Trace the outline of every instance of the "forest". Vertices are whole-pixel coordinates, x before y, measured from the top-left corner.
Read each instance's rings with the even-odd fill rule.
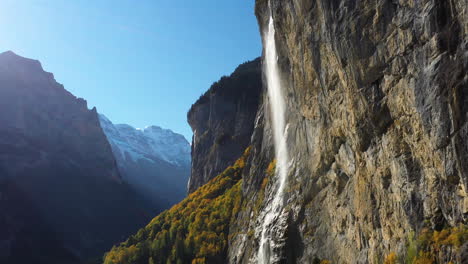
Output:
[[[104,264],[164,264],[175,263],[179,264],[186,263],[198,264],[209,263],[220,263],[226,259],[227,253],[227,245],[230,223],[234,220],[242,205],[241,193],[242,173],[251,148],[247,148],[243,155],[232,165],[219,175],[175,206],[156,217],[144,228],[140,229],[137,233],[121,244],[112,248],[104,257]]]

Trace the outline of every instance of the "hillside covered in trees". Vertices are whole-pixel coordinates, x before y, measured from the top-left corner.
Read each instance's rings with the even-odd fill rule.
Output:
[[[104,264],[146,264],[187,263],[199,264],[206,263],[221,263],[227,258],[227,244],[230,224],[235,218],[241,207],[241,175],[250,151],[249,147],[236,162],[219,175],[178,204],[153,219],[146,227],[139,230],[137,234],[132,236],[126,241],[115,247],[104,256]]]

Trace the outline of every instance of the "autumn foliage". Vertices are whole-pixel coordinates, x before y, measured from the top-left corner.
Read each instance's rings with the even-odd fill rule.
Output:
[[[462,246],[462,245],[468,241],[468,226],[461,224],[454,227],[447,227],[438,231],[427,228],[422,229],[416,238],[412,233],[408,239],[407,250],[405,256],[402,255],[398,256],[393,252],[388,255],[385,260],[385,264],[399,263],[420,264],[431,264],[446,263],[445,259],[441,260],[438,257],[442,251],[450,251],[459,254]]]
[[[118,246],[113,247],[104,257],[104,264],[152,264],[185,263],[197,264],[214,263],[223,263],[226,258],[229,227],[241,206],[241,175],[250,151],[248,148],[244,154],[234,165],[229,167],[222,173],[178,204],[153,219],[147,226]]]
[[[461,246],[468,240],[468,227],[465,225],[458,225],[460,226],[451,227],[443,229],[439,231],[428,229],[424,229],[419,236],[417,241],[418,251],[416,256],[410,256],[408,263],[409,262],[413,264],[424,264],[439,263],[436,257],[443,247],[447,248],[447,247],[451,248],[455,252],[459,251]]]

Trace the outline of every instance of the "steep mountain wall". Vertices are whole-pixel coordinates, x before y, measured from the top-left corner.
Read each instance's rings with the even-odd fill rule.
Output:
[[[262,85],[261,62],[259,58],[253,61],[241,64],[230,77],[223,77],[210,88],[191,108],[188,113],[188,121],[194,133],[192,144],[192,169],[188,188],[190,193],[209,181],[238,159],[250,142],[255,120],[255,115],[258,108]]]
[[[265,88],[259,98],[254,120],[248,157],[242,159],[242,192],[225,201],[223,191],[217,190],[216,178],[191,195],[187,201],[210,189],[207,202],[216,202],[217,208],[180,204],[171,209],[173,215],[157,217],[149,226],[112,251],[108,260],[114,263],[159,263],[158,256],[190,263],[220,263],[218,257],[224,255],[225,238],[228,242],[227,263],[468,263],[468,162],[468,75],[468,11],[463,1],[422,0],[418,1],[270,0],[256,0],[256,11],[262,34],[267,29],[270,13],[273,17],[279,68],[286,108],[286,133],[290,164],[282,207],[271,214],[266,213],[276,194],[277,179],[269,99]],[[215,140],[217,131],[232,131],[232,122],[222,122],[221,114],[231,117],[237,108],[212,107],[211,96],[205,96],[189,111],[189,122],[194,130],[192,179],[191,186],[195,188],[213,177],[219,155],[211,154],[230,150]],[[263,229],[267,229],[269,247],[265,250],[267,258],[258,259],[259,244]],[[228,220],[211,222],[212,216],[230,216],[229,225],[216,232],[211,231]],[[240,198],[240,205],[233,210],[225,209]],[[203,248],[205,240],[213,244]],[[265,222],[267,215],[275,217]]]
[[[18,191],[8,197],[24,196],[20,201],[10,200],[11,204],[29,203],[37,216],[31,219],[33,227],[36,218],[51,229],[51,237],[56,234],[60,245],[66,248],[76,256],[82,258],[97,255],[135,230],[149,219],[144,210],[140,208],[138,199],[130,188],[123,183],[109,144],[100,126],[96,110],[88,110],[86,101],[77,98],[67,91],[54,79],[52,74],[44,71],[38,61],[24,58],[10,52],[0,53],[0,186],[14,186]],[[30,239],[20,229],[17,234],[2,236],[6,233],[0,232],[0,244],[9,244],[0,255],[8,257],[10,249],[15,247],[14,242]],[[22,215],[7,211],[12,207],[6,207],[5,215]],[[4,190],[0,188],[0,199],[10,188]],[[43,241],[37,243],[47,243],[45,236]],[[33,259],[28,263],[39,263]],[[17,219],[20,224],[25,219]]]
[[[312,263],[317,260],[329,259],[334,263],[383,263],[385,256],[394,256],[400,260],[413,258],[415,238],[432,230],[447,230],[460,224],[466,224],[468,215],[468,143],[468,67],[468,15],[465,1],[439,1],[435,0],[405,1],[271,0],[271,9],[274,21],[278,59],[287,107],[287,139],[291,163],[286,191],[286,205],[276,220],[272,235],[275,245],[271,254],[277,257],[274,263]],[[266,172],[273,157],[268,101],[265,95],[263,106],[257,114],[259,119],[253,136],[251,157],[248,163],[250,172],[244,175],[243,190],[246,205],[232,228],[229,253],[229,263],[255,263],[262,223],[262,211],[276,193],[272,189],[275,178]],[[448,244],[437,252],[422,252],[440,263],[452,262],[463,263],[468,246],[464,239],[461,245]],[[256,12],[262,33],[266,30],[270,14],[268,0],[256,0]]]

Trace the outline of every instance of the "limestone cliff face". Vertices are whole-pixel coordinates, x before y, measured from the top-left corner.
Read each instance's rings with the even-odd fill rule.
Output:
[[[288,132],[287,140],[291,162],[286,198],[287,205],[276,221],[274,238],[277,242],[273,252],[278,263],[311,263],[316,259],[328,259],[335,263],[382,263],[384,256],[393,253],[403,257],[407,254],[408,240],[423,227],[436,230],[468,222],[468,75],[468,10],[464,1],[446,1],[430,0],[410,1],[364,0],[360,1],[324,0],[270,0],[275,25],[279,64],[286,96]],[[268,101],[264,94],[264,104],[260,108],[252,142],[252,152],[248,171],[244,177],[243,190],[246,200],[245,208],[238,216],[237,225],[231,227],[229,262],[234,263],[247,263],[254,262],[258,247],[262,210],[272,198],[271,182],[275,181],[265,171],[273,156]],[[256,0],[256,12],[262,33],[267,26],[270,13],[267,0]],[[462,255],[448,251],[436,257],[440,263],[451,261],[462,263]]]
[[[188,187],[190,193],[209,181],[238,159],[250,142],[262,87],[261,67],[260,58],[240,65],[231,76],[222,78],[211,87],[191,108],[188,113],[188,121],[194,133],[192,144],[192,164],[191,175]]]

